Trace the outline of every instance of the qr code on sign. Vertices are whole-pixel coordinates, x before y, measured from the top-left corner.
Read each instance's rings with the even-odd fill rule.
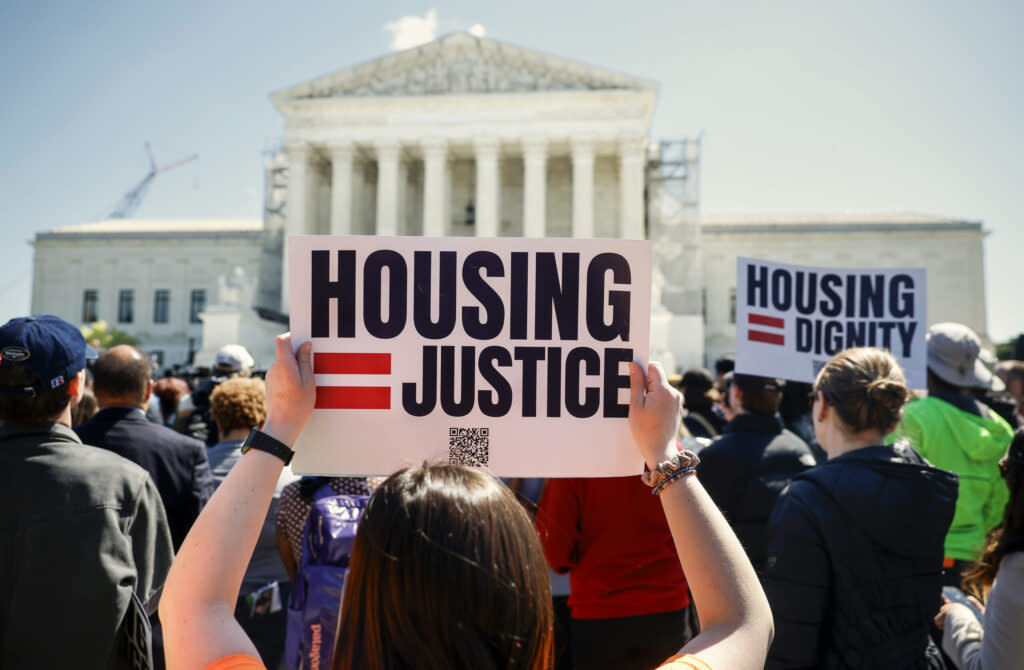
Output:
[[[449,463],[472,467],[487,467],[489,457],[489,428],[461,428],[451,427],[449,431]]]

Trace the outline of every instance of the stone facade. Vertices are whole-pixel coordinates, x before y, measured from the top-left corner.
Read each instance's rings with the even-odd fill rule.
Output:
[[[55,229],[35,236],[32,313],[52,313],[78,325],[101,319],[142,341],[142,347],[166,365],[188,361],[190,352],[200,352],[204,337],[203,312],[226,297],[248,289],[248,305],[252,305],[251,288],[244,288],[255,281],[245,277],[259,265],[262,222],[257,220],[199,221],[148,221],[114,220]],[[197,358],[197,363],[212,363],[212,355]]]
[[[838,267],[925,267],[927,274],[927,320],[929,324],[952,321],[970,325],[988,343],[985,297],[983,241],[987,234],[979,222],[903,213],[796,215],[702,216],[702,248],[706,302],[705,357],[710,362],[723,353],[733,352],[735,347],[735,317],[736,257],[745,256],[796,264]]]
[[[240,342],[265,366],[274,356],[272,335],[287,328],[287,263],[283,253],[286,235],[322,234],[649,238],[653,244],[651,353],[670,369],[706,364],[734,348],[734,324],[730,318],[737,255],[819,266],[922,266],[928,269],[928,321],[966,322],[982,334],[987,329],[981,223],[908,214],[697,217],[699,142],[681,142],[678,163],[667,159],[666,142],[647,146],[657,84],[466,34],[452,34],[423,46],[389,55],[273,94],[270,98],[286,120],[283,150],[266,157],[263,222],[105,222],[55,230],[37,235],[33,311],[54,313],[82,323],[85,290],[96,290],[97,316],[142,339],[146,349],[162,352],[166,364],[186,361],[191,350],[199,364],[210,363],[217,346]],[[134,289],[134,321],[118,322],[118,293]],[[665,178],[683,165],[693,169],[693,177],[674,195]],[[208,298],[199,324],[190,320],[188,296],[198,289]],[[157,290],[169,291],[168,323],[153,323]]]
[[[393,54],[272,94],[271,99],[286,119],[284,150],[288,168],[285,216],[267,224],[284,228],[281,235],[332,234],[622,237],[637,240],[645,237],[644,192],[648,130],[658,87],[652,82],[534,52],[492,40],[458,32],[417,48]],[[281,263],[278,286],[262,273],[259,295],[264,307],[287,313],[287,258]]]

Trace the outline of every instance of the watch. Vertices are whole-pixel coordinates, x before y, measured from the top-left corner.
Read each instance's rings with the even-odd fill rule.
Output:
[[[250,449],[254,449],[266,452],[275,456],[283,460],[285,465],[289,464],[295,452],[280,441],[264,433],[257,428],[253,428],[249,435],[243,443],[241,447],[241,454],[246,454]]]

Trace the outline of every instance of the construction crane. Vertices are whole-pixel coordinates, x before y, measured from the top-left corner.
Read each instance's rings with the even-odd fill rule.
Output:
[[[171,170],[196,160],[199,158],[198,154],[194,154],[163,166],[157,166],[153,156],[148,140],[145,145],[150,164],[150,171],[133,189],[125,194],[108,218],[113,219],[126,219],[133,215],[139,207],[146,192],[154,179],[157,175]]]

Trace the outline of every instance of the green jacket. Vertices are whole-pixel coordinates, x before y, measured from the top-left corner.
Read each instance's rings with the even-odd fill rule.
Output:
[[[985,547],[987,533],[1002,522],[1009,493],[998,468],[998,461],[1004,456],[1014,432],[1007,422],[983,405],[967,396],[941,394],[913,401],[906,406],[901,425],[885,439],[888,444],[905,437],[918,452],[936,467],[956,473],[960,477],[959,491],[954,518],[946,538],[945,549],[947,557],[967,561],[975,561]]]

